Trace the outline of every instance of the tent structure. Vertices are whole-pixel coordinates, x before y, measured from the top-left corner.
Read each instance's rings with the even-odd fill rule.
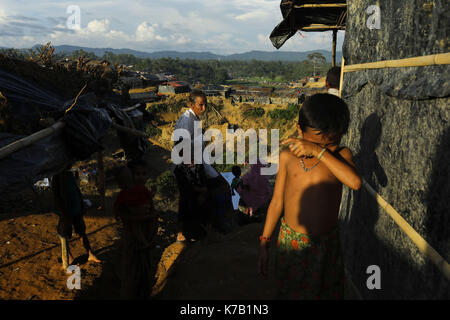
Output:
[[[280,6],[283,17],[283,21],[278,24],[272,32],[270,36],[272,43],[277,49],[281,48],[288,39],[295,35],[299,31],[314,32],[333,31],[332,54],[332,66],[336,66],[336,42],[338,30],[345,30],[346,26],[347,7],[346,0],[282,0]]]

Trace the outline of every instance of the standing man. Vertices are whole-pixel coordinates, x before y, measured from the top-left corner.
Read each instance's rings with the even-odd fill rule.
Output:
[[[191,141],[191,159],[194,159],[194,139],[195,135],[194,128],[195,121],[201,121],[200,119],[206,111],[207,103],[206,95],[200,90],[195,89],[190,93],[189,100],[189,108],[178,120],[175,125],[174,129],[185,129],[190,133]],[[209,164],[206,164],[202,159],[202,164],[206,178],[207,188],[210,194],[221,193],[226,193],[224,186],[228,187],[228,184],[216,170]],[[180,229],[177,237],[177,241],[185,241],[185,237]],[[202,136],[202,154],[205,147],[205,144]],[[183,208],[185,206],[180,200],[179,209]],[[175,145],[181,142],[182,138],[174,143]],[[231,191],[227,190],[230,195],[230,203],[231,201]],[[180,192],[183,185],[179,184]]]

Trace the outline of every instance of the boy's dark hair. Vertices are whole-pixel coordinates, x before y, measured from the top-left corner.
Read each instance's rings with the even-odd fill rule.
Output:
[[[206,94],[202,91],[198,89],[195,89],[191,91],[189,97],[189,102],[191,103],[195,103],[197,97],[203,97],[205,100],[206,102]]]
[[[330,137],[331,139],[336,140],[340,139],[347,131],[349,124],[350,117],[347,105],[342,99],[334,95],[323,93],[318,93],[307,98],[299,112],[298,123],[303,132],[308,127],[318,130],[320,130],[320,133]]]
[[[238,166],[233,166],[232,168],[232,172],[234,176],[240,176],[241,174],[241,168]]]
[[[339,67],[333,67],[328,71],[327,75],[326,80],[331,88],[339,89],[340,84],[340,80],[341,68]]]
[[[127,167],[133,171],[136,167],[143,167],[147,169],[148,167],[147,163],[144,160],[140,159],[136,159],[132,160],[127,163]]]

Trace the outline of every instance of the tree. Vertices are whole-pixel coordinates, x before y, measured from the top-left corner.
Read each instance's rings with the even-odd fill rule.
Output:
[[[316,63],[319,64],[327,63],[326,62],[326,58],[319,52],[314,52],[312,53],[307,55],[307,58],[313,63],[314,67],[314,76],[316,75],[316,71],[315,73],[316,67]]]

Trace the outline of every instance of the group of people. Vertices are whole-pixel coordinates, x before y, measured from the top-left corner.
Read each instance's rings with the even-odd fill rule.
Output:
[[[237,213],[230,207],[232,194],[240,194],[239,212],[249,218],[265,220],[259,241],[258,273],[267,279],[269,267],[269,249],[274,242],[277,249],[276,274],[278,281],[278,299],[343,299],[344,281],[343,263],[339,240],[338,215],[343,184],[354,190],[361,188],[362,180],[354,163],[351,150],[340,145],[341,139],[348,129],[350,119],[348,107],[338,95],[340,68],[332,68],[327,75],[327,92],[307,97],[299,111],[297,125],[298,137],[287,139],[281,143],[287,147],[280,153],[274,191],[270,186],[267,176],[261,174],[262,162],[253,164],[249,172],[242,177],[241,167],[235,166],[232,170],[234,177],[230,187],[224,178],[210,165],[205,163],[195,164],[192,160],[176,165],[174,173],[180,190],[178,243],[204,238],[208,222],[226,232],[228,213]],[[149,250],[153,244],[156,231],[157,214],[152,202],[152,194],[145,186],[148,171],[144,162],[136,161],[121,169],[117,177],[121,191],[115,203],[116,216],[122,220],[124,227],[122,294],[124,298],[148,298],[150,294],[150,276],[148,272],[151,261]],[[82,217],[84,210],[81,196],[73,178],[65,171],[53,178],[56,203],[60,213],[60,222],[58,230],[63,246],[63,264],[66,268],[72,261],[64,242],[70,237],[73,224],[77,233],[81,235],[90,260],[98,261],[89,246]],[[189,108],[178,120],[174,128],[188,129],[193,144],[195,120],[199,122],[207,107],[207,99],[204,93],[194,89],[190,95]],[[272,238],[279,221],[281,224],[277,238]]]

